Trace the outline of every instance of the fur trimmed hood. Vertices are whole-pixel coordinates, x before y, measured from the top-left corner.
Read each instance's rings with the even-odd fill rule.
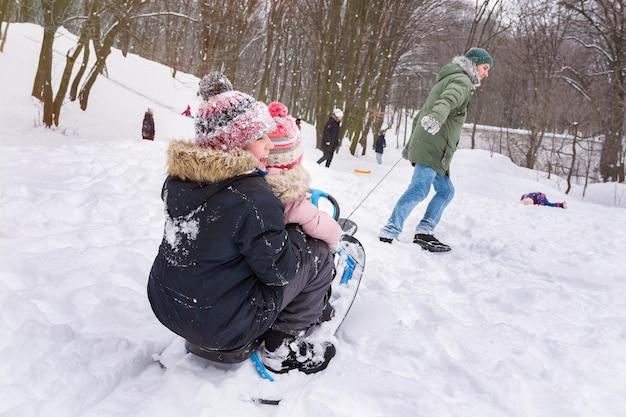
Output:
[[[307,170],[301,165],[296,165],[290,169],[285,170],[278,174],[265,176],[265,178],[270,185],[273,191],[281,201],[285,205],[295,201],[310,191],[311,178]]]
[[[168,174],[184,181],[190,181],[203,183],[210,182],[219,182],[233,177],[250,173],[254,171],[257,165],[257,161],[253,154],[240,148],[235,148],[228,151],[217,150],[207,147],[199,147],[192,141],[181,141],[171,141],[167,150],[167,158]]]
[[[452,63],[457,65],[467,74],[471,81],[473,89],[479,88],[480,84],[480,80],[477,73],[476,69],[476,65],[468,58],[464,56],[457,56],[452,59]]]

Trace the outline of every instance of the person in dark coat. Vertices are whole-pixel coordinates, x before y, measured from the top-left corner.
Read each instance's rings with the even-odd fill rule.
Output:
[[[375,150],[376,160],[378,164],[382,164],[382,157],[385,146],[386,148],[385,131],[381,130],[375,144]]]
[[[339,109],[335,109],[332,115],[327,122],[324,128],[321,144],[321,148],[323,155],[317,162],[317,164],[321,164],[322,162],[326,161],[325,167],[329,167],[332,161],[336,149],[339,145],[339,134],[340,126],[343,116],[343,112]]]
[[[155,132],[155,126],[152,109],[148,108],[144,115],[144,118],[142,124],[142,135],[143,139],[148,140],[154,140]]]
[[[264,338],[263,363],[273,372],[286,372],[294,368],[309,374],[324,369],[335,353],[335,347],[329,342],[311,341],[307,337],[321,317],[334,272],[333,257],[326,242],[308,237],[297,224],[285,226],[283,206],[265,179],[267,157],[274,146],[267,134],[274,130],[275,124],[266,105],[241,92],[233,90],[230,82],[222,73],[214,72],[200,80],[200,93],[204,99],[195,118],[196,141],[171,141],[167,153],[168,176],[161,191],[165,206],[165,227],[163,239],[149,275],[148,296],[153,311],[162,324],[194,345],[211,350],[230,350],[239,348],[258,338]]]

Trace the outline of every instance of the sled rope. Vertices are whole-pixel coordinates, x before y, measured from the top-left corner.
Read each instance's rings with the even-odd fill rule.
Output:
[[[360,207],[378,187],[395,168],[398,164],[400,161],[404,159],[401,155],[398,160],[385,174],[374,186],[368,193],[357,205],[350,213],[346,218],[346,219],[350,219],[350,218]]]

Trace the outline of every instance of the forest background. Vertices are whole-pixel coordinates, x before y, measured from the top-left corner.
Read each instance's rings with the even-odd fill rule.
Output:
[[[439,68],[474,45],[487,49],[494,58],[493,70],[473,97],[467,120],[472,131],[471,148],[476,147],[476,130],[488,131],[490,150],[509,156],[518,165],[557,174],[581,182],[624,182],[624,137],[626,122],[626,0],[530,0],[523,2],[500,0],[217,0],[190,1],[172,0],[0,0],[0,53],[10,33],[10,22],[34,22],[45,28],[32,95],[43,103],[42,126],[54,128],[62,123],[63,102],[78,100],[83,111],[87,109],[90,91],[99,76],[107,76],[106,60],[113,47],[170,66],[173,78],[180,71],[201,77],[213,69],[224,72],[237,88],[265,101],[285,102],[292,114],[316,126],[318,143],[324,124],[334,107],[344,109],[341,138],[350,141],[350,153],[367,153],[379,131],[409,125],[431,88]],[[78,36],[77,44],[68,51],[62,64],[52,53],[56,32],[62,26]],[[390,146],[402,147],[406,136]]]

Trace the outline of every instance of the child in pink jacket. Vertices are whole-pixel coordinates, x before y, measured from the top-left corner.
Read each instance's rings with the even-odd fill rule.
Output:
[[[310,189],[311,178],[308,172],[301,164],[303,153],[301,145],[300,131],[294,121],[288,114],[288,108],[280,102],[271,102],[269,106],[269,110],[277,126],[275,130],[268,135],[276,147],[271,150],[266,162],[268,173],[266,179],[271,186],[274,192],[285,206],[284,218],[286,224],[297,223],[301,225],[304,232],[311,237],[325,241],[335,253],[339,248],[339,241],[343,233],[339,224],[327,213],[318,209],[307,197]]]

